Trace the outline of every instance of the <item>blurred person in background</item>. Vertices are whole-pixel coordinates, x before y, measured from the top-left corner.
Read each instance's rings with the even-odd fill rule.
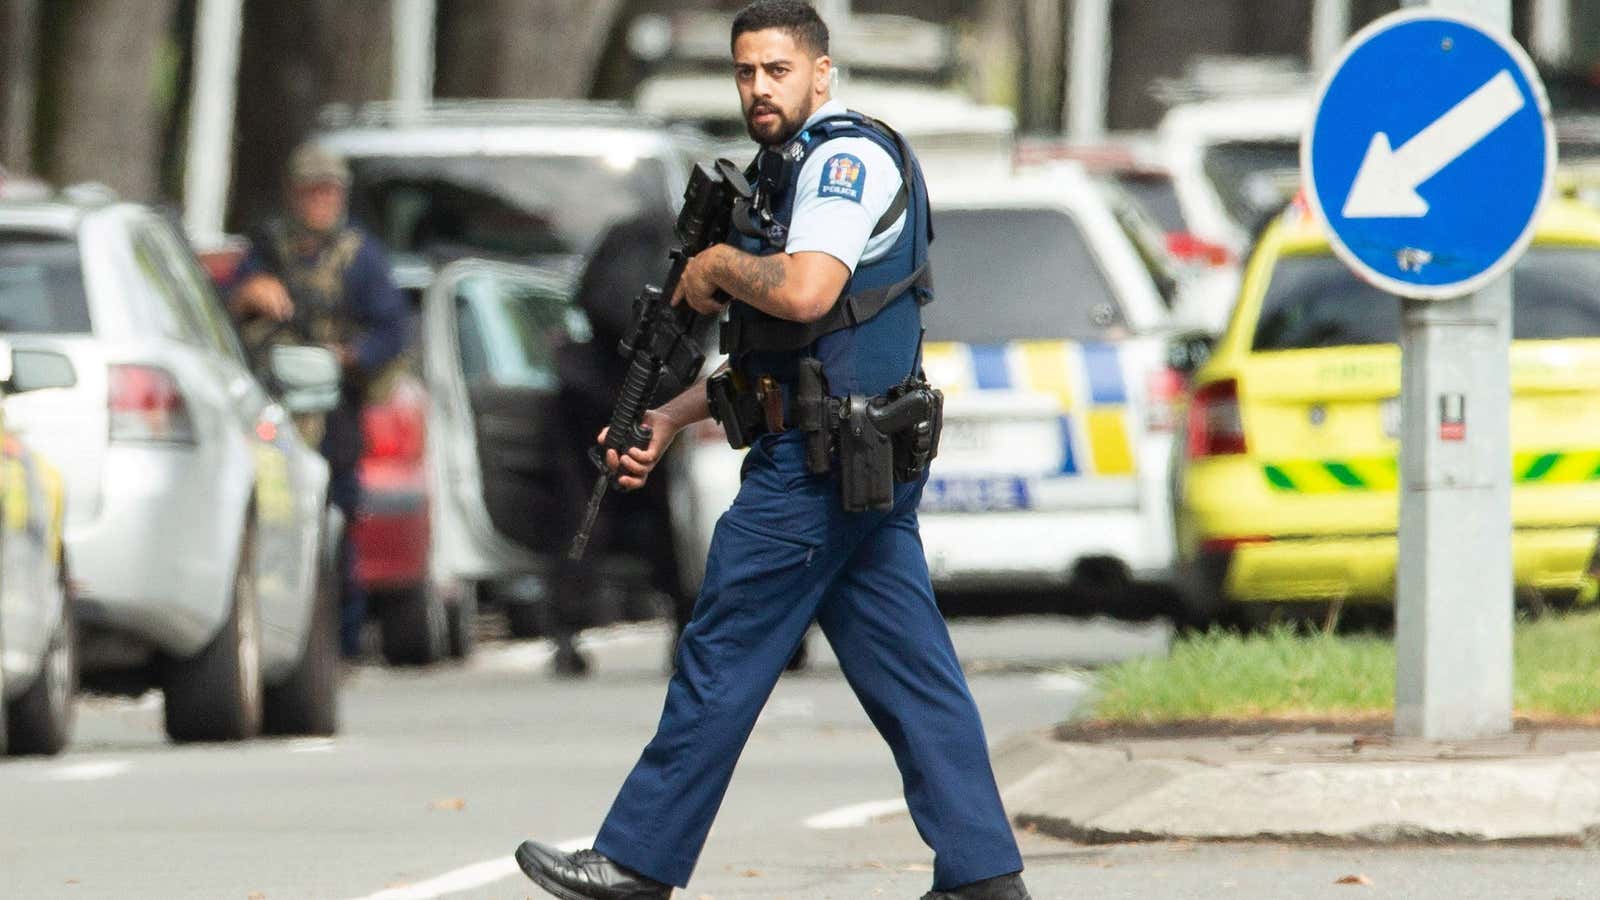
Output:
[[[565,900],[665,900],[689,881],[746,741],[780,674],[814,620],[820,623],[849,682],[900,767],[910,816],[935,855],[932,889],[923,900],[1028,900],[1018,849],[995,782],[981,722],[931,588],[916,512],[927,472],[891,485],[888,506],[848,512],[842,501],[838,458],[827,473],[812,472],[796,397],[802,372],[822,371],[825,393],[851,405],[881,403],[897,385],[920,391],[920,305],[932,297],[926,277],[932,220],[920,167],[904,140],[882,124],[853,113],[832,99],[827,27],[811,6],[799,0],[757,0],[734,17],[731,36],[733,71],[749,133],[763,148],[752,221],[688,262],[674,299],[705,315],[728,313],[729,380],[764,389],[755,414],[738,402],[724,404],[740,432],[762,425],[743,460],[740,492],[715,529],[699,599],[683,636],[657,733],[624,783],[591,848],[568,853],[532,840],[520,844],[514,857],[529,879]],[[679,431],[711,416],[707,385],[702,382],[644,415],[651,446],[607,457],[625,491],[642,487]]]
[[[387,252],[374,237],[346,222],[350,172],[343,158],[309,141],[293,151],[287,171],[288,214],[265,224],[252,237],[250,247],[235,275],[228,303],[257,371],[263,373],[270,346],[280,343],[325,346],[337,356],[343,372],[340,404],[322,419],[296,421],[308,442],[318,446],[330,466],[330,500],[352,524],[361,501],[357,466],[364,450],[360,418],[368,397],[381,397],[397,367],[405,343],[407,308],[393,280]],[[350,539],[351,529],[347,527],[341,552],[341,650],[346,659],[359,657],[368,599],[357,578]]]
[[[563,437],[570,449],[563,457],[574,465],[566,480],[571,493],[567,506],[575,517],[568,527],[553,531],[564,539],[578,528],[592,478],[587,453],[593,439],[589,423],[606,420],[625,380],[629,362],[617,350],[633,323],[633,301],[647,283],[660,283],[673,245],[672,218],[656,211],[613,223],[598,241],[580,277],[575,302],[591,324],[592,340],[565,344],[558,355]],[[678,632],[686,625],[695,598],[683,589],[673,542],[661,538],[670,526],[668,479],[661,473],[641,490],[623,493],[601,511],[592,542],[595,547],[639,554],[650,568],[650,586],[672,598]],[[589,600],[594,596],[593,567],[572,563],[564,552],[559,555],[546,627],[557,648],[553,663],[557,674],[572,677],[589,673],[589,661],[574,644],[578,631],[590,622]],[[657,395],[669,398],[686,385],[664,383]]]

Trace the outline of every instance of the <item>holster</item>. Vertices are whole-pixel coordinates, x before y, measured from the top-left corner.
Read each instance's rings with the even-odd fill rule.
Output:
[[[837,455],[840,478],[842,507],[847,511],[886,510],[893,506],[895,482],[907,483],[919,479],[936,454],[942,427],[943,394],[933,388],[919,375],[911,376],[881,397],[853,394],[840,398],[829,396],[820,361],[808,357],[801,362],[796,397],[798,427],[805,433],[807,469],[815,475],[830,472]]]
[[[708,403],[713,419],[721,424],[731,447],[738,449],[746,448],[766,431],[761,401],[754,390],[744,383],[745,379],[732,369],[725,369],[708,378],[706,387]]]

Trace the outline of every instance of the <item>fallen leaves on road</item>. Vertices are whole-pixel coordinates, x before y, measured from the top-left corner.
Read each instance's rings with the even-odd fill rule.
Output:
[[[247,895],[247,900],[266,900],[266,895],[261,892],[252,892]]]
[[[1346,885],[1372,886],[1373,882],[1370,878],[1362,874],[1348,875],[1337,880],[1335,884]]]
[[[462,798],[450,798],[436,801],[430,805],[430,810],[435,811],[463,811],[466,805],[466,801]]]
[[[745,878],[757,878],[764,877],[764,873],[759,870],[753,869],[748,869],[741,873],[741,876]]]

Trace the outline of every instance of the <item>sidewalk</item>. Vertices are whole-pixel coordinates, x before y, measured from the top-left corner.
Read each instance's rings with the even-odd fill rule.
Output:
[[[1600,729],[1531,729],[1501,738],[1443,743],[1389,737],[1388,723],[1362,723],[1359,730],[1266,724],[1252,733],[1198,734],[1200,727],[1116,734],[1069,727],[1016,738],[995,749],[997,767],[1005,771],[1007,808],[1020,826],[1084,843],[1162,840],[1264,840],[1361,844],[1523,842],[1600,846]]]

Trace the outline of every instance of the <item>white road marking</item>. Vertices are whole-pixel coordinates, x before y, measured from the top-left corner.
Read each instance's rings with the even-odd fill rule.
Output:
[[[510,853],[456,869],[425,881],[386,889],[357,899],[359,900],[431,900],[475,889],[521,874],[519,867]],[[595,835],[566,840],[552,845],[564,852],[572,852],[592,846]]]
[[[333,738],[323,737],[305,738],[295,739],[288,742],[288,748],[290,753],[321,753],[330,752],[335,749],[335,743]]]
[[[905,812],[907,808],[903,798],[874,801],[838,808],[814,815],[804,820],[805,827],[815,830],[834,830],[861,827],[872,823],[889,816]]]
[[[61,765],[48,769],[41,774],[40,781],[78,782],[100,780],[115,777],[130,770],[131,764],[125,761],[108,760]]]

